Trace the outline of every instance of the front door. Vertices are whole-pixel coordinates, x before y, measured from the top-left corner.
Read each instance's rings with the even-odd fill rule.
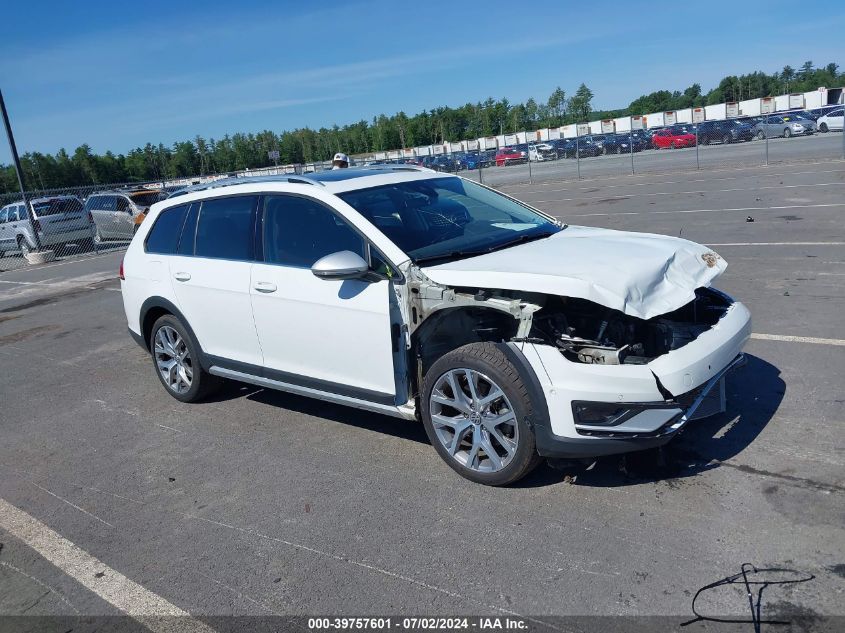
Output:
[[[265,196],[262,229],[265,261],[254,264],[250,284],[254,317],[268,377],[322,390],[385,403],[393,403],[395,390],[389,304],[390,282],[387,275],[371,280],[324,280],[313,275],[310,268],[321,257],[339,251],[351,251],[367,258],[365,240],[330,208],[312,198],[280,194]]]

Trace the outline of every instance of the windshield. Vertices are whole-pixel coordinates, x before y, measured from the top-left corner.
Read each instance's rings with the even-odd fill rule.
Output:
[[[363,215],[415,261],[429,261],[473,255],[498,249],[513,243],[546,237],[561,230],[561,226],[517,202],[477,184],[453,177],[398,183],[342,193],[338,196]]]
[[[43,216],[69,212],[77,212],[83,210],[83,205],[77,198],[57,198],[53,199],[32,201],[32,206],[37,216]]]

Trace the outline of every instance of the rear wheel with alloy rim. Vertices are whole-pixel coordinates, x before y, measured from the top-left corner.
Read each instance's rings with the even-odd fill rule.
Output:
[[[758,131],[756,136],[757,140],[764,140],[765,138],[765,133],[761,130],[762,131]]]
[[[785,138],[789,138],[792,136],[792,132],[789,128],[785,128],[784,131],[783,135]]]
[[[823,133],[827,133],[829,130],[827,123],[823,122],[819,125],[819,131]]]
[[[434,363],[425,376],[422,403],[422,416],[427,434],[438,453],[450,467],[467,479],[487,485],[506,485],[524,477],[539,463],[534,434],[527,422],[536,408],[522,375],[500,347],[492,343],[477,343],[464,346],[447,354]]]
[[[727,134],[723,136],[722,141],[723,144],[727,144],[731,142],[732,137],[729,135]]]
[[[183,402],[195,402],[209,395],[222,384],[222,379],[207,373],[202,368],[199,361],[198,346],[182,323],[172,315],[164,315],[157,320],[152,329],[150,343],[151,354],[158,378],[171,396]]]

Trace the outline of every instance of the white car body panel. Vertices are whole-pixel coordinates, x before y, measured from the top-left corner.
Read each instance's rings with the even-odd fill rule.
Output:
[[[727,263],[706,247],[686,240],[659,235],[574,226],[568,228],[548,238],[478,256],[422,269],[434,282],[448,286],[491,288],[526,291],[586,299],[633,316],[646,319],[676,310],[694,299],[696,289],[709,286],[714,278],[725,270]]]
[[[841,112],[838,116],[833,116],[830,114],[820,117],[817,121],[817,127],[820,127],[822,123],[826,124],[828,130],[839,131],[843,131],[843,123],[845,120],[845,116]]]
[[[250,289],[254,317],[266,368],[395,396],[395,385],[389,312],[389,283],[385,280],[373,283],[359,280],[326,280],[315,277],[310,269],[257,263],[253,266]],[[267,292],[273,286],[276,290]]]
[[[170,279],[177,305],[193,329],[204,351],[208,354],[254,365],[262,365],[263,359],[253,319],[250,292],[250,284],[252,263],[219,259],[168,255]],[[183,282],[178,279],[186,274],[191,277]]]

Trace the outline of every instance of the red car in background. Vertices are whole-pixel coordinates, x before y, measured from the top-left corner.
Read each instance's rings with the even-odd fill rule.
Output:
[[[525,162],[527,159],[527,154],[510,147],[506,147],[499,149],[495,156],[495,160],[496,166],[503,166],[519,162]]]
[[[652,137],[652,143],[655,149],[693,147],[696,145],[696,136],[683,128],[677,129],[667,128],[656,131]]]

